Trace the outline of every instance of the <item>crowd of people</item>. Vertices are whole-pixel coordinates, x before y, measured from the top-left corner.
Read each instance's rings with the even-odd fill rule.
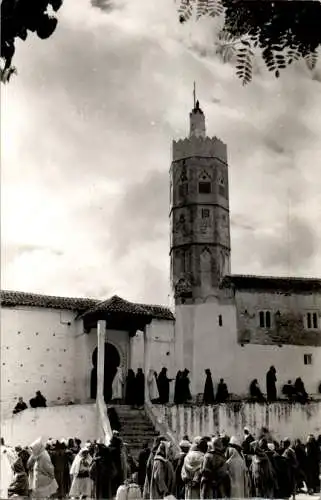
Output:
[[[164,436],[157,437],[152,448],[144,445],[136,461],[116,430],[108,446],[98,441],[82,443],[79,439],[51,440],[45,443],[39,438],[28,447],[9,447],[1,440],[1,499],[14,497],[95,499],[146,500],[172,498],[191,500],[217,498],[250,498],[287,499],[304,490],[310,495],[320,492],[321,437],[308,436],[306,443],[296,440],[292,442],[287,438],[280,442],[275,441],[267,429],[262,429],[255,438],[247,427],[241,440],[234,436],[221,435],[196,437],[192,441],[185,435],[179,446],[179,450]]]
[[[190,386],[189,370],[178,371],[175,378],[169,378],[167,368],[163,367],[158,375],[155,370],[150,369],[147,375],[147,385],[150,400],[155,404],[168,404],[170,400],[170,382],[175,382],[173,403],[178,405],[193,402]],[[129,369],[126,377],[123,376],[122,370],[119,366],[112,383],[112,394],[111,401],[115,403],[125,403],[132,406],[140,407],[144,405],[145,399],[145,375],[142,368],[138,368],[136,375],[133,369]],[[256,378],[252,380],[249,386],[249,396],[251,401],[262,403],[267,402],[271,403],[278,400],[276,384],[277,380],[275,367],[271,366],[266,375],[266,394],[263,393]],[[233,399],[223,378],[219,381],[215,395],[211,369],[205,369],[205,382],[202,402],[207,405],[226,402]],[[308,403],[309,397],[302,380],[299,376],[292,385],[291,379],[282,387],[282,396],[291,402]],[[46,407],[46,399],[38,390],[35,397],[30,400],[31,408]],[[27,405],[21,396],[13,411],[14,415],[26,409]],[[318,391],[321,393],[321,383]]]

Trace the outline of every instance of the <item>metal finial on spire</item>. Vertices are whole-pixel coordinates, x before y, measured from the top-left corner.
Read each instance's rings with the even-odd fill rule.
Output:
[[[193,96],[194,110],[196,106],[196,83],[194,80],[193,89]]]

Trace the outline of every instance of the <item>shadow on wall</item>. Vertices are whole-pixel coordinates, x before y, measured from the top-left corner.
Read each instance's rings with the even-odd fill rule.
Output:
[[[321,434],[321,400],[304,405],[281,402],[269,404],[247,403],[241,402],[207,406],[203,405],[186,405],[182,406],[168,405],[158,405],[154,407],[155,414],[165,423],[179,440],[185,435],[192,437],[198,435],[213,435],[217,432],[226,434],[230,436],[235,435],[242,438],[244,427],[248,427],[253,433],[266,426],[277,440],[282,439],[286,436],[302,439],[306,439],[308,433],[317,435]]]
[[[112,383],[114,379],[117,369],[120,365],[120,355],[116,347],[109,343],[105,343],[105,354],[104,377],[104,397],[106,404],[110,401],[112,397]],[[91,399],[96,399],[97,389],[97,364],[98,352],[97,347],[93,350],[92,361],[93,367],[91,373],[91,384],[90,395]]]

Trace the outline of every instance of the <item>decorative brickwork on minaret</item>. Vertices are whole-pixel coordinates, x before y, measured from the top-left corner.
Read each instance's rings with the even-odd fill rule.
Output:
[[[190,132],[189,137],[182,140],[173,141],[172,162],[170,173],[170,195],[171,205],[170,209],[171,231],[170,253],[171,259],[171,281],[176,303],[184,303],[188,304],[202,302],[212,296],[217,298],[220,279],[226,274],[230,274],[230,230],[227,149],[225,144],[215,137],[211,138],[206,137],[205,116],[199,105],[199,102],[194,100],[194,107],[190,115]]]

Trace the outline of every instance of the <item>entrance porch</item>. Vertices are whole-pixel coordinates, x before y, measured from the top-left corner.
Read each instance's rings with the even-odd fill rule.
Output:
[[[147,328],[152,320],[152,313],[141,306],[124,300],[116,296],[110,299],[100,303],[96,306],[82,314],[78,319],[83,321],[83,330],[86,334],[91,336],[96,330],[97,334],[97,344],[90,343],[92,346],[90,382],[88,389],[91,399],[101,400],[104,403],[108,403],[112,398],[112,384],[118,367],[121,367],[124,378],[130,366],[131,352],[130,346],[131,344],[130,339],[136,335],[137,331],[143,332],[144,342],[144,355],[141,363],[141,367],[146,375],[149,365],[148,361],[149,357],[150,343],[148,337]]]

